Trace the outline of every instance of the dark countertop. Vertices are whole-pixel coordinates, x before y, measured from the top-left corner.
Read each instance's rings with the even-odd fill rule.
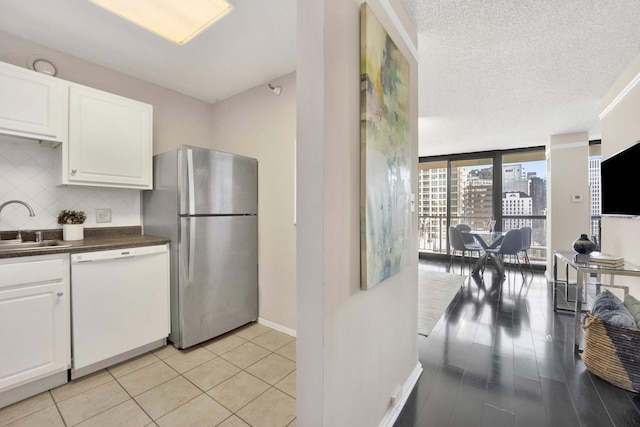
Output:
[[[164,237],[145,235],[140,234],[140,227],[113,227],[105,228],[85,229],[85,239],[74,241],[65,241],[71,246],[60,247],[52,246],[40,248],[28,248],[4,251],[0,251],[0,258],[8,258],[66,253],[73,253],[88,252],[146,246],[160,245],[170,243],[170,239]],[[43,231],[44,240],[62,240],[61,230],[59,236],[56,230]]]

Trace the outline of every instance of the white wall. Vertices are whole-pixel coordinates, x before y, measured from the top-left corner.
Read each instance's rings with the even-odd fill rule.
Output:
[[[548,208],[547,239],[548,244],[547,257],[547,272],[553,272],[553,250],[564,250],[573,251],[573,242],[582,234],[590,235],[590,197],[588,171],[588,149],[589,137],[588,132],[551,136],[547,149],[547,204]],[[581,196],[582,201],[577,203],[572,200],[572,196]]]
[[[296,134],[296,79],[293,73],[271,82],[282,87],[282,93],[277,97],[265,84],[215,104],[211,121],[211,137],[205,146],[216,149],[257,158],[259,163],[259,310],[260,321],[289,333],[294,333],[296,329],[296,278],[295,274],[296,252],[296,228],[294,224],[294,146]]]
[[[603,99],[602,132],[602,158],[604,159],[632,145],[640,139],[640,54],[622,74]],[[640,220],[636,219],[603,217],[602,222],[602,252],[622,256],[628,261],[640,266],[640,251],[638,251],[638,238],[640,234]],[[640,281],[622,277],[617,277],[616,284],[627,283],[634,284],[630,292],[639,298],[640,295]],[[630,179],[635,179],[634,171],[629,171]],[[636,187],[634,182],[630,192]],[[634,193],[631,197],[638,197]]]
[[[297,139],[298,179],[297,279],[298,285],[297,424],[305,426],[375,426],[380,424],[391,411],[390,398],[396,387],[405,384],[419,366],[417,359],[417,255],[409,267],[368,291],[360,291],[360,59],[359,0],[317,0],[298,3],[298,103]],[[417,64],[379,1],[370,1],[370,5],[411,65],[412,171],[412,189],[417,192],[418,127],[417,114]],[[400,0],[392,0],[393,5],[415,45],[416,32],[405,13]],[[412,217],[412,253],[417,254],[417,218],[416,213]]]

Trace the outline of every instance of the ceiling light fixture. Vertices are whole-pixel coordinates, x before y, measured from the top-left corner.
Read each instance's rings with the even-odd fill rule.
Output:
[[[45,74],[52,76],[56,76],[57,72],[56,68],[50,61],[42,59],[38,59],[33,61],[32,66],[33,70]]]
[[[233,5],[224,0],[134,0],[88,0],[91,2],[115,14],[132,22],[137,25],[180,45],[184,44],[211,24],[222,17],[232,9]]]
[[[271,91],[277,96],[279,96],[280,95],[282,91],[282,87],[280,86],[275,86],[269,83],[268,86]]]

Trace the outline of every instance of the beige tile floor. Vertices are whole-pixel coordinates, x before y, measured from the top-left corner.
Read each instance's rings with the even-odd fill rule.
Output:
[[[296,371],[296,339],[255,322],[220,337],[182,351],[170,346],[165,347],[43,393],[0,410],[0,426],[22,427],[33,426],[118,426],[152,426],[295,427]]]

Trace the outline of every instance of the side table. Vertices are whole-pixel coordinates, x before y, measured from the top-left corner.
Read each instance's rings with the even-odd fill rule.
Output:
[[[554,276],[553,291],[554,311],[573,313],[575,318],[574,354],[580,354],[580,345],[582,334],[581,322],[582,316],[582,303],[587,301],[584,294],[586,287],[586,281],[592,272],[598,275],[605,274],[613,276],[619,275],[640,277],[640,266],[635,265],[627,262],[623,265],[618,267],[606,267],[588,263],[575,261],[575,252],[569,251],[553,251],[553,262]],[[557,288],[558,280],[557,275],[558,261],[564,262],[569,267],[575,269],[577,274],[576,287],[576,294],[575,301],[575,305],[573,309],[565,309],[557,307]],[[569,285],[567,276],[567,287]]]

